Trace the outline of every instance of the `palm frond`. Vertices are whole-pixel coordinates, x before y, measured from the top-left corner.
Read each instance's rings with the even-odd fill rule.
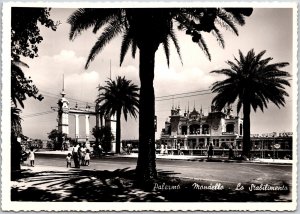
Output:
[[[227,15],[229,14],[227,13],[223,10],[218,10],[216,22],[222,27],[223,27],[227,30],[231,30],[232,31],[237,35],[239,35],[238,32],[237,28],[233,21],[232,20],[231,16]]]
[[[256,58],[256,59],[257,64],[260,60],[261,62],[261,58],[266,52],[266,50],[261,51],[259,54],[257,54],[255,58]]]
[[[244,14],[243,16],[242,10],[244,9],[240,8],[225,8],[226,12],[231,13],[229,14],[233,17],[234,21],[240,25],[244,25],[245,23]]]
[[[243,103],[241,99],[239,99],[237,105],[237,113],[239,113],[243,105]]]
[[[115,19],[118,15],[119,13],[119,9],[105,9],[85,8],[81,8],[77,10],[68,18],[67,22],[71,25],[69,36],[69,40],[74,40],[77,36],[81,34],[81,32],[88,29],[89,28],[94,26],[93,32],[95,33],[104,25],[110,22],[111,19]]]
[[[225,48],[225,42],[222,35],[217,28],[216,28],[212,30],[212,33],[216,38],[219,44],[222,48]]]
[[[137,44],[135,40],[132,40],[132,57],[135,58],[136,51],[137,47]]]
[[[173,42],[179,57],[181,62],[182,65],[183,63],[180,50],[180,46],[179,46],[177,38],[173,29],[172,27],[170,30],[170,34],[169,34]]]
[[[29,68],[29,66],[25,63],[19,60],[12,60],[12,64],[17,67],[23,66],[24,67]]]
[[[112,19],[120,18],[120,17],[122,13],[122,9],[114,8],[110,8],[103,10],[99,11],[97,18],[97,21],[93,29],[93,33],[97,33],[99,29],[107,23]],[[121,22],[123,21],[121,20],[120,20]]]
[[[77,10],[67,19],[67,24],[68,22],[71,26],[70,32],[69,35],[69,39],[72,40],[84,30],[89,29],[87,28],[91,27],[96,24],[98,17],[98,13],[100,12],[95,9],[83,8],[81,8]]]
[[[133,38],[132,35],[132,31],[130,29],[126,29],[125,33],[124,33],[121,47],[120,56],[120,66],[121,66],[127,52],[129,48],[129,47],[132,43]]]
[[[211,61],[211,56],[210,54],[207,46],[206,43],[202,37],[202,35],[200,34],[201,36],[200,36],[198,44],[199,46],[203,51],[210,61]]]
[[[167,62],[168,67],[169,67],[170,61],[170,55],[169,40],[167,35],[166,37],[162,38],[164,39],[162,43],[163,45],[164,51],[166,56]]]
[[[230,77],[233,76],[234,72],[235,74],[234,70],[228,69],[222,69],[218,70],[214,70],[209,73],[223,74]]]
[[[116,36],[122,31],[122,26],[119,20],[112,20],[104,30],[91,50],[86,63],[85,68],[88,68],[90,63],[90,62],[94,60],[96,55],[102,50],[107,43],[108,43]]]

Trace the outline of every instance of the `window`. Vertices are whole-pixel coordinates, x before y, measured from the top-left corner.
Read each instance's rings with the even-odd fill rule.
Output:
[[[202,134],[209,134],[209,125],[205,124],[202,126]]]
[[[200,126],[199,124],[192,124],[194,125],[190,125],[190,134],[197,134],[197,130],[201,127]]]
[[[234,124],[227,124],[226,127],[226,132],[234,132]]]

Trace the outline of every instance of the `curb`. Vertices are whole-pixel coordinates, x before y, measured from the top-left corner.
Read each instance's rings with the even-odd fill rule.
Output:
[[[253,161],[237,160],[219,159],[217,158],[208,160],[207,158],[201,158],[197,157],[193,158],[180,159],[171,157],[165,158],[167,157],[162,158],[158,157],[155,158],[158,160],[169,160],[186,161],[190,161],[197,162],[195,161],[202,162],[212,162],[233,163],[255,164],[260,164],[271,165],[275,164],[280,165],[291,165],[294,163],[278,162],[273,162]],[[63,153],[57,154],[59,153],[53,153],[39,152],[34,153],[38,156],[40,155],[42,156],[46,155],[45,156],[59,157],[67,155]],[[104,156],[101,158],[122,158],[137,159],[137,157],[133,156],[112,155],[111,155],[107,155],[109,156]]]

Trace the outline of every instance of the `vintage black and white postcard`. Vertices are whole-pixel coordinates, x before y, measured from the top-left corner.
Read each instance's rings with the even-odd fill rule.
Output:
[[[297,2],[212,2],[119,2],[54,2],[35,3],[8,2],[3,4],[2,31],[2,113],[1,117],[2,165],[2,209],[8,211],[266,211],[295,211],[297,204],[297,46]]]

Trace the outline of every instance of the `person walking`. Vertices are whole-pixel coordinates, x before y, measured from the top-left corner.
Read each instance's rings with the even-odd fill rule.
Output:
[[[234,157],[234,153],[231,145],[229,148],[229,155],[228,159],[233,159]]]
[[[85,161],[85,165],[89,166],[90,160],[90,153],[89,149],[87,149],[85,155],[84,159]]]
[[[80,168],[79,160],[79,156],[78,151],[79,153],[79,144],[77,143],[75,143],[75,146],[73,148],[72,154],[74,162],[75,168]]]
[[[103,153],[103,150],[101,144],[98,145],[99,153],[99,157],[101,157]]]
[[[213,154],[213,147],[212,143],[210,143],[208,149],[208,159],[211,158],[212,158]]]
[[[29,156],[30,164],[33,168],[34,166],[35,156],[33,147],[31,147],[30,149]]]
[[[177,151],[178,155],[181,155],[181,146],[179,142],[177,144]]]
[[[66,158],[67,164],[67,168],[70,167],[71,169],[71,160],[72,156],[71,153],[68,153],[67,157]]]

